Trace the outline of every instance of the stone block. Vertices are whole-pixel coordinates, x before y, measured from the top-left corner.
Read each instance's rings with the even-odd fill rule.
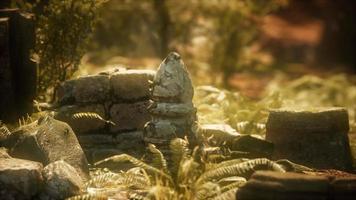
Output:
[[[105,129],[106,125],[107,124],[105,120],[103,120],[91,117],[87,117],[77,118],[73,117],[74,114],[79,113],[95,113],[97,114],[104,119],[106,119],[106,114],[104,106],[100,104],[88,104],[90,105],[85,105],[81,106],[75,105],[63,106],[58,109],[54,117],[56,119],[68,123],[76,134],[86,133],[91,132],[96,132]]]
[[[34,199],[36,194],[40,191],[43,181],[42,174],[41,174],[43,167],[41,163],[32,161],[12,158],[0,158],[0,199]]]
[[[273,159],[288,159],[296,163],[302,164],[311,167],[322,169],[334,169],[347,170],[352,168],[352,161],[348,137],[347,135],[349,128],[348,114],[346,109],[341,108],[332,108],[328,109],[322,109],[315,111],[296,111],[281,109],[283,110],[274,110],[270,112],[266,127],[267,130],[266,139],[275,144],[275,149],[273,155]]]
[[[112,105],[110,109],[110,120],[112,121],[117,125],[112,125],[110,128],[110,132],[117,133],[115,132],[120,132],[136,130],[142,130],[146,122],[150,120],[150,116],[148,112],[147,108],[149,104],[149,101],[140,101],[142,102],[138,102],[129,104],[124,103]]]
[[[129,102],[140,100],[145,100],[149,98],[149,88],[150,84],[149,81],[152,81],[155,73],[153,70],[127,70],[125,71],[120,71],[113,74],[110,78],[110,83],[113,93],[114,98],[116,102],[124,101]]]
[[[240,188],[237,192],[236,198],[240,200],[253,200],[257,199],[262,200],[327,200],[329,193],[329,181],[328,177],[322,176],[313,176],[301,174],[293,173],[285,173],[266,171],[256,171],[244,186]]]
[[[102,103],[110,100],[110,91],[109,76],[103,75],[93,75],[89,76],[85,76],[75,79],[67,81],[61,84],[57,90],[57,99],[58,103],[62,105],[66,104],[79,103]]]

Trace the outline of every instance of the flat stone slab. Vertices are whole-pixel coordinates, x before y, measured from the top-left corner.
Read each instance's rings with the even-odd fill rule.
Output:
[[[275,110],[270,111],[266,127],[266,139],[275,145],[275,150],[273,154],[273,159],[287,159],[297,163],[316,168],[323,169],[332,169],[348,170],[352,168],[352,161],[348,137],[347,134],[349,129],[348,112],[343,108],[329,108],[327,109],[320,109],[309,111],[307,110],[297,111],[285,109]]]
[[[289,172],[283,173],[268,171],[256,171],[244,186],[237,191],[236,198],[240,200],[250,200],[254,199],[265,200],[306,200],[321,199],[319,200],[340,199],[354,199],[356,182],[356,176],[340,177],[325,173],[322,175],[312,175],[293,173]]]

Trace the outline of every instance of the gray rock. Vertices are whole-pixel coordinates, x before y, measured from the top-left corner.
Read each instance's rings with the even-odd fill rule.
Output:
[[[42,199],[56,199],[60,200],[72,196],[80,194],[83,184],[82,180],[77,171],[70,165],[64,161],[60,160],[61,161],[56,161],[46,166],[43,171],[43,176],[45,185],[43,191],[41,195]]]
[[[97,145],[112,145],[116,144],[115,136],[114,138],[112,135],[106,134],[84,134],[82,135],[78,135],[77,137],[80,143],[83,147],[91,147]]]
[[[352,158],[351,156],[349,142],[347,134],[349,129],[349,123],[347,110],[340,108],[332,108],[328,109],[320,109],[316,111],[297,111],[281,109],[282,110],[272,110],[269,115],[266,127],[267,133],[265,138],[276,146],[273,155],[273,159],[288,159],[296,163],[302,164],[311,167],[324,169],[328,169],[332,168],[336,169],[347,170],[352,168]]]
[[[0,158],[0,199],[7,199],[12,200],[32,199],[38,193],[42,186],[43,181],[42,177],[41,172],[43,168],[41,163],[26,160],[11,158]]]
[[[227,141],[232,141],[240,136],[240,134],[228,124],[203,124],[199,126],[199,130],[200,134],[205,135],[203,136],[207,138],[211,137],[215,144],[212,145],[219,145]]]
[[[144,101],[140,102],[128,104],[121,103],[123,104],[114,104],[110,109],[110,119],[117,125],[112,125],[110,128],[110,132],[128,131],[137,130],[142,130],[146,122],[150,120],[150,116],[147,109],[149,102],[150,101]]]
[[[242,135],[230,141],[227,141],[227,145],[229,146],[232,151],[238,151],[249,152],[252,156],[256,158],[260,157],[271,158],[274,150],[274,146],[271,142],[255,137],[251,135]]]
[[[68,123],[75,133],[79,134],[83,133],[94,132],[104,129],[106,126],[106,121],[95,118],[88,117],[78,118],[74,118],[73,115],[77,113],[95,113],[99,115],[104,119],[106,118],[106,115],[104,106],[100,104],[91,104],[89,105],[78,106],[78,105],[63,106],[58,109],[54,117],[54,118],[64,122]]]
[[[66,81],[61,83],[56,89],[56,100],[59,105],[64,105],[71,104],[75,102],[74,94],[73,90],[76,83],[76,80],[68,80]]]
[[[113,74],[110,78],[110,83],[113,93],[114,98],[116,102],[125,101],[131,101],[129,102],[140,100],[149,99],[149,81],[152,81],[155,74],[155,72],[151,70],[128,70],[126,71],[121,71]]]
[[[98,103],[107,101],[110,97],[110,88],[109,77],[104,75],[95,75],[91,76],[86,76],[75,79],[75,81],[73,84],[73,90],[72,88],[73,95],[75,102],[82,103]]]
[[[65,161],[76,169],[84,181],[88,178],[88,164],[83,151],[72,129],[65,123],[47,116],[41,118],[33,123],[22,127],[17,131],[12,134],[8,141],[7,146],[10,146],[10,156],[16,157],[40,162],[45,165],[59,160],[63,160]]]
[[[173,52],[169,54],[166,58],[160,65],[156,74],[154,78],[153,85],[152,98],[160,102],[190,103],[191,103],[194,93],[191,79],[187,70],[179,54]]]
[[[152,103],[149,109],[150,113],[154,114],[155,115],[159,115],[164,116],[171,117],[188,116],[196,112],[196,110],[191,103],[187,104],[179,103]]]

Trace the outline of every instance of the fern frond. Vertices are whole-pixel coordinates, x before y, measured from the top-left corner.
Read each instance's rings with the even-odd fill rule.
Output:
[[[236,197],[236,191],[239,189],[237,188],[233,188],[231,189],[226,191],[218,195],[217,196],[210,199],[208,200],[228,200],[235,199]]]
[[[128,187],[130,188],[141,189],[145,189],[149,187],[150,185],[150,180],[145,177],[144,175],[128,173],[123,173],[122,176],[115,181],[115,184],[119,185],[123,185]]]
[[[76,113],[72,115],[72,119],[78,120],[83,119],[93,119],[105,122],[105,123],[113,125],[117,125],[115,123],[110,120],[106,120],[98,114],[94,112],[78,112],[80,113]]]
[[[106,195],[98,194],[86,194],[82,195],[79,195],[68,198],[65,200],[108,200],[108,197]]]
[[[179,168],[181,162],[189,157],[189,151],[190,153],[189,147],[188,149],[189,144],[186,140],[179,138],[174,138],[170,143],[170,147],[172,158],[172,167],[171,171],[175,176]]]
[[[153,155],[153,161],[152,165],[157,168],[162,170],[166,173],[168,174],[167,162],[163,155],[161,151],[157,149],[155,145],[151,144],[148,144],[148,147],[150,151]]]
[[[198,188],[195,190],[197,190],[194,196],[195,196],[195,199],[200,200],[204,200],[209,198],[210,197],[215,196],[218,192],[219,194],[220,189],[219,185],[215,183],[211,182],[207,182],[203,184]]]
[[[209,181],[217,181],[223,178],[231,176],[237,176],[248,177],[254,172],[257,170],[269,170],[281,172],[285,172],[285,170],[280,166],[276,163],[265,158],[261,158],[259,159],[255,159],[243,162],[238,164],[225,166],[209,170],[202,174],[196,182],[197,185]]]
[[[171,199],[173,200],[178,199],[178,195],[174,189],[170,187],[158,185],[157,185],[153,187],[152,187],[149,191],[145,198],[145,200],[164,200]]]
[[[0,140],[2,140],[8,138],[11,134],[10,130],[4,125],[1,125],[0,128]]]
[[[162,171],[145,163],[145,162],[139,160],[129,155],[125,154],[119,154],[121,155],[116,155],[105,159],[97,162],[94,165],[98,167],[103,166],[107,165],[106,164],[111,162],[116,163],[126,162],[126,161],[130,162],[134,165],[138,167],[140,167],[146,170],[154,173],[163,177],[167,179],[173,183],[173,182],[170,176]]]
[[[230,166],[242,163],[243,162],[245,162],[249,160],[249,159],[242,158],[240,159],[236,159],[224,161],[217,164],[212,163],[206,164],[207,171],[208,170],[215,168],[215,169],[218,168],[226,166]]]
[[[90,180],[86,183],[85,184],[85,188],[93,186],[98,187],[102,187],[111,183],[113,183],[122,176],[120,175],[122,174],[111,173],[113,172],[109,172],[95,177]]]
[[[145,198],[146,197],[142,195],[135,192],[133,192],[129,194],[129,199],[132,200],[144,200]]]

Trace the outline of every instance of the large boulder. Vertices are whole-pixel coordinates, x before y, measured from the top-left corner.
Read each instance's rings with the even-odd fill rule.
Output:
[[[153,80],[156,71],[150,70],[128,70],[126,71],[120,71],[113,74],[110,78],[110,85],[112,89],[113,93],[114,100],[118,102],[119,101],[128,101],[130,102],[140,100],[145,100],[149,98],[149,89],[150,83],[148,82]]]
[[[70,165],[64,161],[60,160],[61,161],[56,161],[46,166],[43,170],[44,185],[43,191],[41,195],[41,199],[59,200],[64,199],[68,197],[80,194],[81,190],[83,186],[83,182],[81,178],[75,169]]]
[[[37,162],[19,159],[11,158],[0,158],[0,199],[18,200],[31,199],[38,193],[42,186],[42,182],[43,180],[41,172],[43,168],[41,163]]]
[[[10,156],[16,157],[40,162],[45,165],[59,160],[63,160],[65,161],[76,169],[84,181],[88,178],[88,163],[83,151],[72,129],[66,123],[56,120],[49,116],[45,116],[30,124],[22,127],[18,130],[11,134],[5,144],[10,149]]]

